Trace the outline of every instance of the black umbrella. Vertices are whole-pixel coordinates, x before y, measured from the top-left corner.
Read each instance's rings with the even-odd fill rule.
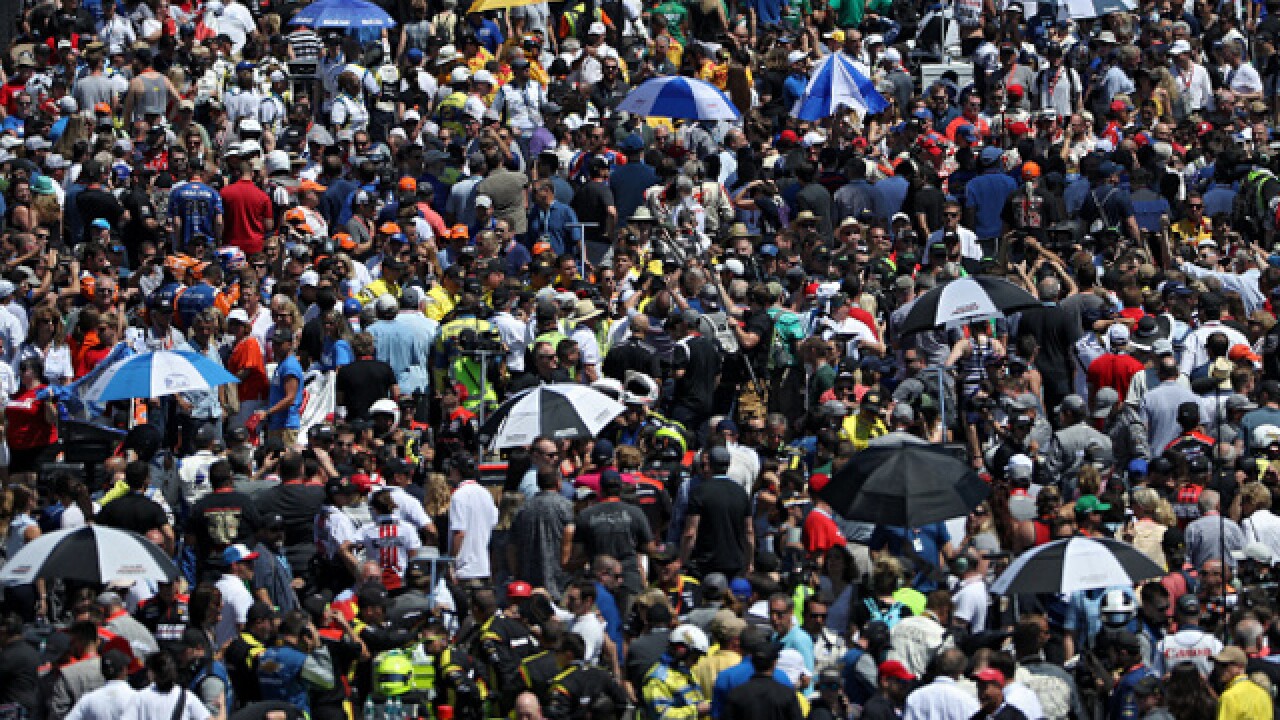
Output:
[[[989,495],[990,487],[966,464],[944,449],[922,444],[907,444],[894,447],[872,447],[855,454],[817,494],[847,519],[901,527],[918,527],[966,515]]]
[[[904,334],[926,331],[942,326],[953,327],[975,321],[989,319],[1040,306],[1041,302],[1028,292],[1005,280],[992,276],[972,276],[954,280],[927,292],[915,301],[898,332]]]

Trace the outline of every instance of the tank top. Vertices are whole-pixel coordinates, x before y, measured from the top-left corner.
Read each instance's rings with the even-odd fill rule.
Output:
[[[26,543],[24,530],[38,523],[30,515],[25,513],[14,517],[11,521],[5,543],[5,559],[12,559]]]
[[[168,91],[163,77],[156,74],[144,74],[139,77],[143,88],[140,100],[134,114],[138,116],[153,115],[165,115],[168,107]]]
[[[996,355],[991,340],[983,335],[970,337],[970,352],[960,363],[964,376],[963,384],[966,397],[971,396],[978,391],[982,382],[987,379],[987,364]]]

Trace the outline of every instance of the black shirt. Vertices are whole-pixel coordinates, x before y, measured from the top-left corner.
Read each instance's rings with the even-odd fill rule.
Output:
[[[1059,384],[1067,390],[1059,393],[1058,398],[1070,392],[1069,385],[1071,374],[1070,352],[1081,335],[1080,323],[1072,322],[1070,314],[1054,304],[1024,311],[1018,325],[1018,336],[1033,335],[1038,339],[1039,349],[1035,363],[1046,380],[1046,385]]]
[[[585,240],[592,242],[605,242],[604,233],[608,210],[616,205],[612,190],[608,183],[598,180],[592,180],[575,193],[571,206],[582,223],[596,223],[598,227],[588,227],[583,229]]]
[[[818,183],[810,183],[805,185],[796,193],[795,202],[797,213],[806,210],[812,211],[817,218],[817,231],[824,238],[830,237],[832,233],[832,200],[831,193]]]
[[[390,397],[391,388],[397,384],[396,376],[389,364],[379,360],[369,358],[356,360],[338,369],[336,390],[342,397],[342,403],[347,409],[347,420],[358,419],[367,419],[369,407],[377,400]]]
[[[687,513],[689,517],[699,516],[698,532],[690,561],[700,573],[721,572],[728,577],[736,577],[748,565],[746,528],[750,515],[750,500],[745,490],[738,483],[721,476],[699,484],[691,490]]]
[[[114,229],[121,230],[120,221],[123,215],[124,209],[116,197],[99,186],[84,189],[75,198],[76,206],[78,210],[81,223],[84,230],[83,241],[88,243],[91,239],[92,222],[97,219],[102,218],[106,219]]]
[[[0,705],[13,703],[21,706],[34,716],[39,706],[39,687],[37,670],[40,664],[39,652],[29,643],[20,639],[0,648]]]
[[[252,542],[254,531],[259,523],[259,515],[250,495],[233,490],[227,491],[215,491],[197,500],[192,507],[185,531],[195,536],[197,559],[204,561],[231,544]]]
[[[126,495],[109,502],[99,512],[95,520],[100,524],[131,531],[143,535],[152,530],[162,528],[168,525],[168,520],[162,507],[154,501],[136,492],[131,491]]]
[[[617,559],[623,568],[624,583],[629,591],[637,593],[645,588],[639,570],[637,551],[653,540],[652,530],[643,512],[637,506],[621,501],[605,501],[584,509],[575,520],[576,541],[581,542],[590,558],[604,553]]]
[[[673,348],[673,369],[685,371],[683,375],[674,381],[675,406],[684,408],[698,415],[710,414],[712,410],[712,398],[721,368],[721,361],[718,349],[713,341],[701,335],[696,335],[675,344]]]
[[[625,342],[610,349],[603,360],[602,371],[604,375],[624,382],[627,370],[633,370],[656,378],[661,376],[661,368],[656,348],[645,339],[631,337]]]
[[[724,720],[802,720],[804,716],[801,711],[795,691],[785,686],[773,678],[770,673],[753,675],[747,682],[731,690],[727,697],[723,715]]]
[[[310,561],[315,552],[314,527],[315,518],[320,512],[325,500],[324,488],[299,482],[289,482],[264,491],[253,499],[259,514],[266,516],[279,514],[283,519],[285,528],[284,553],[296,576],[302,577],[308,572]]]

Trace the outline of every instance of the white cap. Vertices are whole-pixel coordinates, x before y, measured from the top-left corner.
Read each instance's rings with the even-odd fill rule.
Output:
[[[266,155],[264,162],[264,168],[269,175],[278,172],[288,172],[290,169],[290,160],[287,152],[280,150],[274,150]]]
[[[803,145],[806,147],[811,147],[815,145],[821,145],[826,143],[826,135],[818,131],[809,131],[803,138]]]
[[[34,136],[27,139],[25,144],[28,150],[42,150],[51,148],[52,144],[46,139],[40,136]]]
[[[883,55],[883,59],[896,65],[900,63],[902,59],[900,53],[896,48],[890,47],[885,52]]]
[[[399,303],[396,297],[388,293],[379,296],[375,302],[375,310],[379,313],[387,312],[393,309],[399,309]]]
[[[0,279],[0,300],[12,296],[15,291],[15,287],[13,283],[8,280]]]
[[[475,204],[478,207],[492,208],[493,204],[492,199],[486,195],[476,195]]]
[[[74,97],[70,96],[64,96],[58,100],[57,104],[59,111],[63,114],[75,114],[78,110],[78,104]]]
[[[251,139],[241,142],[241,154],[243,155],[262,154],[262,148],[258,140]]]
[[[808,53],[801,50],[792,50],[788,56],[788,64],[794,64],[802,61],[808,58]]]
[[[246,311],[242,308],[233,308],[228,314],[227,317],[227,322],[237,321],[248,325],[250,321]]]
[[[884,39],[882,35],[878,34],[874,34],[867,37],[866,41],[866,45],[869,46],[877,44],[884,45]]]
[[[225,7],[224,3],[220,0],[207,0],[204,6],[205,10],[215,15],[220,15]]]
[[[471,76],[469,69],[464,66],[458,66],[451,71],[450,80],[451,84],[463,83],[468,81]]]
[[[251,117],[247,117],[240,120],[239,124],[239,128],[242,133],[263,133],[263,128],[261,124],[257,119]]]
[[[458,59],[459,55],[458,51],[455,46],[451,44],[444,45],[439,51],[437,58],[437,63],[442,65],[452,61]]]
[[[475,83],[487,83],[491,85],[495,83],[492,73],[485,69],[481,69],[472,75],[471,80]]]
[[[287,80],[287,76],[281,70],[275,70],[270,73],[270,78],[271,82],[283,82]]]
[[[725,260],[724,264],[724,268],[728,270],[734,277],[741,277],[745,275],[745,267],[742,261],[735,257]]]
[[[601,22],[598,21],[591,24],[588,29],[588,35],[594,34],[603,35],[606,33],[606,26]]]
[[[60,154],[55,153],[48,156],[45,161],[45,167],[52,170],[60,169],[64,169],[70,166],[70,163]]]
[[[1185,40],[1178,40],[1172,43],[1168,51],[1170,55],[1189,53],[1192,51],[1191,45]]]
[[[421,120],[421,116],[419,112],[415,109],[407,109],[403,114],[402,119],[405,120],[417,121]]]
[[[311,286],[313,287],[318,286],[319,276],[317,272],[311,268],[303,272],[299,277],[299,287]]]

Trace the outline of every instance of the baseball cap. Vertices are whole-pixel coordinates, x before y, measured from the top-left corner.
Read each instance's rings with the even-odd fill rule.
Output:
[[[1107,337],[1109,342],[1112,347],[1123,347],[1128,345],[1130,338],[1130,331],[1125,325],[1117,323],[1110,326],[1107,333]]]
[[[1102,502],[1096,495],[1083,495],[1076,501],[1075,508],[1075,512],[1079,514],[1084,513],[1103,512],[1111,509],[1111,504]]]
[[[277,615],[274,608],[269,604],[260,601],[254,603],[247,612],[246,617],[246,623],[252,623],[261,620],[268,620],[275,619]]]
[[[1054,412],[1070,412],[1076,414],[1083,414],[1087,408],[1085,401],[1080,395],[1072,394],[1065,397]]]
[[[882,678],[888,678],[905,681],[913,681],[917,679],[916,675],[910,672],[902,662],[897,660],[887,660],[879,664],[878,669],[878,675]]]
[[[1242,343],[1231,347],[1228,353],[1228,358],[1234,362],[1240,362],[1245,361],[1253,363],[1261,362],[1262,358],[1247,345]]]
[[[248,547],[243,544],[235,544],[225,549],[223,555],[224,563],[229,566],[239,562],[256,559],[258,557],[258,553],[250,551]]]
[[[803,61],[808,58],[808,53],[801,50],[793,50],[788,55],[788,64],[794,64]]]
[[[995,668],[987,667],[972,674],[972,679],[977,682],[992,682],[1003,686],[1005,682],[1005,677],[1003,673]]]
[[[1096,392],[1093,403],[1093,409],[1092,416],[1096,419],[1105,418],[1109,416],[1113,407],[1119,402],[1119,394],[1114,388],[1108,387],[1102,387]]]
[[[1176,610],[1178,614],[1197,615],[1201,612],[1201,606],[1198,598],[1195,594],[1187,593],[1179,597],[1176,602]]]

